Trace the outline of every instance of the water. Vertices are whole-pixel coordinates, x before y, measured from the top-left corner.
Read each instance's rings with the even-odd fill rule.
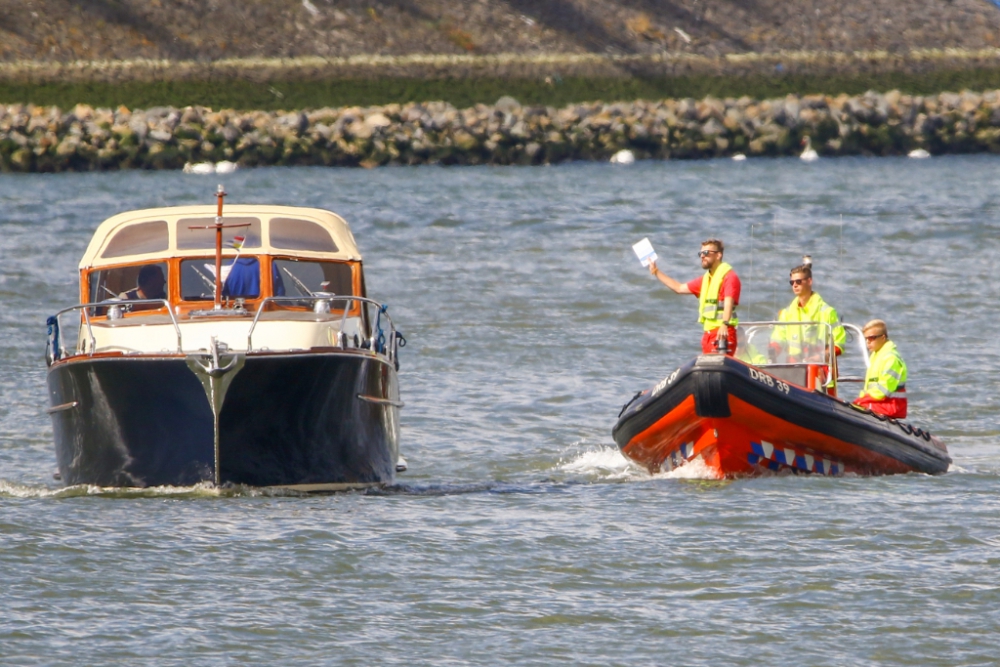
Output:
[[[995,664],[1000,626],[1000,474],[996,323],[1000,160],[990,155],[914,161],[902,159],[766,160],[515,168],[261,169],[215,178],[161,172],[0,177],[0,508],[0,579],[3,583],[0,646],[3,664],[301,664],[958,665]],[[220,178],[234,203],[267,202],[332,208],[351,221],[365,260],[369,293],[384,302],[409,341],[402,358],[403,452],[411,467],[394,490],[313,497],[199,488],[122,491],[62,487],[57,483],[45,389],[44,317],[77,301],[77,263],[98,221],[125,209],[209,202]],[[665,272],[684,281],[698,275],[697,245],[706,237],[722,237],[744,284],[743,319],[769,317],[791,299],[786,273],[806,252],[815,258],[817,290],[851,323],[882,316],[909,364],[911,417],[946,440],[955,463],[944,477],[835,478],[783,477],[725,482],[700,479],[697,469],[652,478],[619,456],[609,433],[623,402],[691,357],[699,347],[695,299],[670,293],[637,264],[630,245],[647,235],[656,246]]]

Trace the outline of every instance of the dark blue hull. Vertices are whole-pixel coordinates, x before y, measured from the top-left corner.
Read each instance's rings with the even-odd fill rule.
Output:
[[[393,483],[398,455],[399,405],[397,374],[390,362],[363,351],[338,351],[291,354],[255,354],[244,357],[242,367],[229,378],[219,414],[217,454],[214,413],[203,382],[185,357],[77,357],[51,365],[48,380],[59,473],[66,484],[139,487],[169,485],[185,486],[202,482],[264,486],[329,487]]]

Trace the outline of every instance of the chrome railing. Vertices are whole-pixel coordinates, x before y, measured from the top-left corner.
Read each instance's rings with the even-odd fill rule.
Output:
[[[336,337],[337,347],[348,349],[351,341],[344,331],[355,301],[364,309],[360,317],[362,324],[359,328],[360,339],[356,340],[356,347],[371,350],[396,363],[398,358],[398,348],[405,346],[405,339],[396,329],[387,313],[387,306],[364,297],[318,294],[310,296],[267,297],[258,305],[247,335],[247,352],[252,352],[254,332],[269,304],[291,304],[312,303],[313,312],[320,315],[343,308]],[[46,357],[48,363],[70,356],[93,355],[97,352],[97,342],[92,319],[97,309],[105,310],[109,321],[118,321],[135,306],[155,304],[164,307],[177,337],[177,352],[184,354],[182,328],[166,299],[118,300],[81,304],[61,310],[47,320],[48,327]],[[66,314],[81,311],[81,320],[76,328],[74,345],[70,347],[64,339],[62,320]],[[204,311],[200,317],[210,317],[213,311]],[[158,309],[147,314],[163,315]],[[240,315],[249,316],[244,310]]]
[[[370,350],[388,357],[389,361],[397,363],[399,348],[406,346],[406,339],[398,332],[387,312],[388,306],[362,296],[344,296],[329,294],[314,294],[310,296],[270,296],[261,300],[247,334],[247,352],[253,351],[253,333],[268,304],[313,302],[313,313],[328,313],[334,310],[343,310],[337,332],[337,347],[344,349],[348,347],[349,340],[345,330],[348,317],[353,309],[353,303],[359,304],[365,311],[361,319],[365,324],[362,339],[357,341],[357,347]],[[334,309],[334,304],[344,304],[342,309],[339,305]]]
[[[119,300],[80,304],[61,310],[47,320],[49,330],[48,335],[46,357],[49,364],[64,357],[87,354],[91,357],[96,351],[96,341],[91,320],[90,309],[106,309],[108,320],[118,320],[127,312],[132,311],[135,305],[162,305],[170,319],[177,337],[177,351],[182,353],[182,336],[179,324],[166,299],[144,299],[140,300]],[[83,321],[77,330],[76,344],[72,355],[70,355],[68,349],[62,342],[62,333],[61,316],[74,311],[81,311]],[[85,326],[87,331],[86,341],[90,343],[88,351],[86,342],[81,346],[81,332]]]
[[[262,300],[258,307],[247,335],[247,353],[253,351],[253,334],[268,304],[279,304],[283,303],[298,304],[304,302],[312,302],[313,313],[324,314],[341,307],[334,308],[334,304],[343,304],[343,311],[337,333],[337,347],[347,349],[349,341],[345,330],[349,315],[353,308],[353,303],[358,303],[365,311],[361,318],[364,323],[363,338],[357,342],[357,347],[371,350],[386,357],[393,362],[397,361],[398,347],[405,346],[405,339],[396,330],[387,312],[387,306],[365,297],[324,294],[316,294],[309,296],[291,296],[267,297]]]

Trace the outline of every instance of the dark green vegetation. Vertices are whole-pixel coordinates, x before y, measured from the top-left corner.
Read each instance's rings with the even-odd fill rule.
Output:
[[[920,73],[898,72],[854,74],[812,74],[645,77],[628,78],[558,77],[547,82],[537,79],[468,78],[384,78],[324,80],[286,80],[260,83],[240,80],[53,83],[32,84],[0,81],[0,103],[27,103],[68,108],[80,103],[97,107],[142,109],[160,106],[183,107],[197,104],[215,109],[268,110],[379,105],[417,101],[441,100],[463,109],[478,103],[491,104],[504,95],[511,95],[524,104],[560,106],[577,102],[675,98],[732,97],[750,96],[759,99],[781,97],[790,94],[858,94],[868,90],[897,90],[912,94],[932,94],[945,91],[1000,89],[1000,68],[946,69]]]

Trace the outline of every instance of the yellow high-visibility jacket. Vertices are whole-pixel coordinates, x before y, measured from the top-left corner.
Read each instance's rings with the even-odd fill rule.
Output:
[[[907,368],[893,341],[889,340],[870,358],[865,384],[858,398],[867,396],[878,401],[895,398],[906,399],[905,384],[907,377]]]
[[[832,325],[834,345],[843,351],[846,343],[846,333],[834,308],[825,303],[818,293],[813,292],[804,307],[799,305],[797,296],[793,299],[789,306],[779,312],[778,322],[820,322]],[[823,343],[822,339],[825,335],[825,327],[810,326],[775,327],[771,338],[774,343],[787,344],[789,356],[800,357],[803,352],[803,347],[815,347]]]
[[[719,301],[719,296],[724,276],[732,270],[732,266],[722,261],[712,275],[707,270],[703,278],[699,296],[699,323],[703,323],[705,331],[712,331],[719,328],[722,324],[722,317],[724,310],[724,303]],[[730,326],[737,327],[738,321],[735,312],[735,303],[730,320]]]

